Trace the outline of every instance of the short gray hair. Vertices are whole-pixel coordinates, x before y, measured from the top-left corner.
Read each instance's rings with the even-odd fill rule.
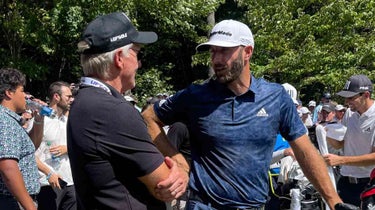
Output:
[[[100,78],[107,79],[111,76],[109,71],[110,65],[114,64],[113,63],[115,53],[120,49],[123,51],[125,56],[129,56],[129,50],[133,45],[134,44],[129,44],[124,46],[108,52],[100,54],[81,54],[81,65],[85,76],[96,76]],[[82,51],[89,46],[88,45],[85,41],[84,41],[82,41],[78,43],[78,51]]]

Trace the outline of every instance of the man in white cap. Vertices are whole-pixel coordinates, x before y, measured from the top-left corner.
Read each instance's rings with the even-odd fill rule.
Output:
[[[282,85],[286,91],[290,96],[292,99],[294,104],[297,106],[299,105],[299,103],[297,99],[298,92],[297,91],[295,87],[288,83],[283,83]]]
[[[191,136],[191,148],[192,160],[189,186],[190,192],[189,200],[186,209],[250,209],[254,210],[263,209],[267,199],[268,191],[268,171],[276,136],[279,132],[290,143],[296,157],[307,176],[328,203],[332,210],[336,204],[343,205],[333,186],[330,181],[325,163],[318,153],[306,134],[306,130],[297,113],[295,104],[281,85],[268,82],[262,79],[255,78],[250,71],[250,59],[253,53],[254,41],[252,33],[248,26],[243,23],[233,20],[223,20],[214,26],[209,37],[209,41],[197,46],[198,51],[209,50],[211,57],[211,66],[214,73],[213,77],[203,84],[199,85],[194,84],[170,97],[162,104],[156,104],[143,112],[151,136],[157,145],[164,144],[164,149],[168,148],[167,141],[162,128],[163,124],[171,124],[178,121],[185,123]]]
[[[344,154],[345,155],[341,156],[330,154],[324,157],[328,165],[334,166],[341,165],[341,177],[338,182],[337,189],[340,195],[345,202],[360,206],[360,194],[370,180],[370,174],[375,165],[375,109],[374,100],[370,98],[373,90],[373,85],[370,79],[364,75],[353,75],[347,81],[342,91],[338,92],[337,95],[345,98],[345,103],[349,106],[341,123],[348,128],[347,129],[343,141],[330,141],[335,148],[343,148]]]
[[[301,115],[302,113],[301,117],[302,121],[307,128],[312,127],[310,126],[314,126],[313,125],[311,117],[310,113],[311,114],[310,110],[307,107],[303,107],[300,109]]]
[[[340,104],[338,104],[337,106],[336,104],[335,111],[335,116],[337,120],[337,121],[341,123],[342,120],[344,116],[346,111],[346,107]]]
[[[313,116],[314,110],[316,106],[316,102],[314,100],[310,100],[312,101],[309,101],[308,106],[308,108],[311,114],[311,118],[313,118]]]

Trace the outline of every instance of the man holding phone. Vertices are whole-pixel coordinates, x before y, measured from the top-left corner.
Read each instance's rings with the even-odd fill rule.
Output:
[[[67,142],[66,131],[67,115],[73,99],[69,83],[58,81],[51,84],[49,88],[49,93],[50,107],[55,110],[56,116],[52,117],[45,116],[43,139],[41,146],[35,153],[40,176],[41,190],[37,198],[39,206],[39,210],[61,209],[68,210],[73,210],[77,209],[74,185],[71,170],[70,164],[67,152]]]

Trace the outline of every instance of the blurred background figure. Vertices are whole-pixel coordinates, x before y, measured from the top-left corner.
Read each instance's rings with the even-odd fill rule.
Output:
[[[301,114],[302,114],[301,119],[304,124],[307,128],[311,127],[313,125],[311,115],[309,114],[311,114],[310,110],[306,107],[302,107],[300,110]]]
[[[43,139],[41,145],[35,153],[40,177],[39,181],[42,187],[38,197],[39,210],[76,210],[77,208],[74,185],[68,155],[66,130],[68,114],[71,105],[73,101],[73,96],[71,90],[71,85],[62,81],[53,82],[49,87],[49,93],[48,97],[50,102],[49,106],[55,111],[56,115],[52,117],[45,116],[44,119],[45,123],[44,124]]]
[[[24,110],[26,111],[21,114],[21,120],[22,118],[21,123],[22,127],[28,132],[26,133],[29,133],[33,126],[33,120],[32,111],[30,110]]]
[[[319,105],[316,106],[313,113],[313,118],[312,120],[314,124],[322,120],[320,119],[319,118],[319,114],[322,108],[323,104],[329,103],[331,100],[331,94],[327,92],[325,93],[323,93],[320,101]]]
[[[128,94],[124,96],[125,100],[129,102],[140,112],[143,110],[141,108],[137,106],[138,101],[136,97],[132,94]]]
[[[335,111],[335,115],[337,122],[340,122],[340,124],[344,116],[346,111],[346,107],[342,106],[344,105],[339,104],[337,106],[336,104]]]

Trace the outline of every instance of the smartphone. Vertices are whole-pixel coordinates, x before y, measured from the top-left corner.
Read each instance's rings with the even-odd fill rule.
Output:
[[[67,182],[66,182],[60,178],[58,178],[59,184],[61,189],[65,188],[67,186]]]

